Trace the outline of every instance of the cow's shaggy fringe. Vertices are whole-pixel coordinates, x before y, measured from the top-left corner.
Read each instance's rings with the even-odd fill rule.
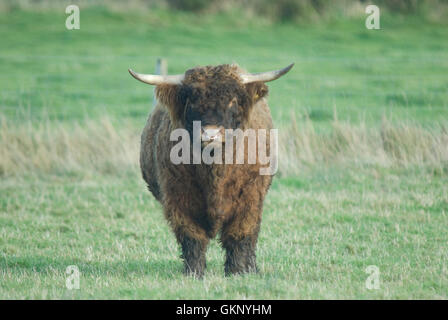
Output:
[[[293,119],[289,126],[279,126],[279,176],[297,175],[306,168],[339,165],[394,167],[427,166],[446,173],[448,169],[448,123],[444,122],[427,129],[415,123],[392,123],[384,119],[381,126],[369,127],[364,123],[355,125],[334,120],[331,125],[331,129],[323,133],[316,131],[311,120],[299,124]],[[47,120],[36,122],[29,120],[19,123],[0,116],[0,176],[17,176],[34,173],[45,174],[76,173],[87,174],[119,174],[129,172],[139,173],[139,160],[140,131],[130,124],[114,125],[112,119],[106,116],[98,120],[86,120],[81,123],[64,123]]]

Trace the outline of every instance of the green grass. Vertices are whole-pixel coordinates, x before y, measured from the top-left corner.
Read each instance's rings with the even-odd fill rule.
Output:
[[[13,299],[81,298],[208,299],[222,298],[299,299],[308,298],[365,299],[448,298],[447,248],[448,204],[447,162],[441,162],[437,170],[424,163],[397,163],[391,166],[380,163],[310,163],[296,174],[277,177],[266,200],[257,256],[261,274],[225,278],[223,270],[224,254],[215,240],[207,253],[208,268],[203,281],[184,277],[178,247],[162,215],[161,207],[148,192],[138,172],[136,155],[131,166],[123,159],[123,168],[92,160],[95,149],[90,145],[77,155],[78,144],[71,153],[83,159],[75,170],[56,161],[41,165],[29,165],[29,169],[0,174],[0,298]],[[318,134],[330,131],[335,117],[353,126],[363,123],[368,129],[377,130],[385,116],[390,123],[417,125],[429,129],[448,120],[448,30],[445,25],[425,24],[411,17],[402,20],[386,15],[382,16],[380,32],[365,30],[363,18],[306,25],[273,24],[227,15],[197,16],[159,11],[118,13],[95,7],[81,10],[81,30],[66,31],[64,11],[22,11],[0,12],[0,116],[0,145],[22,143],[1,134],[13,130],[26,132],[44,122],[50,129],[39,130],[39,138],[24,146],[34,153],[39,143],[49,144],[53,132],[80,134],[83,129],[99,142],[100,132],[85,128],[107,117],[119,132],[132,132],[136,142],[152,104],[152,88],[135,81],[126,71],[131,67],[138,72],[153,72],[156,57],[167,57],[170,73],[180,73],[193,66],[236,62],[253,72],[279,68],[295,61],[296,65],[287,76],[270,84],[269,100],[275,123],[280,130],[288,130],[292,113],[299,127],[311,120]],[[81,273],[80,291],[65,289],[65,268],[70,265],[77,265]],[[380,290],[367,290],[365,284],[369,264],[380,268]],[[105,133],[105,141],[121,139],[112,131]],[[69,143],[87,144],[89,140],[84,137]],[[14,156],[8,148],[0,157]],[[438,146],[448,148],[448,142],[442,139]],[[108,156],[121,151],[111,147]],[[40,156],[30,155],[30,159],[37,162]],[[54,137],[58,142],[65,141],[63,137]],[[65,130],[52,131],[51,126]]]
[[[448,277],[446,268],[447,252],[446,216],[448,211],[448,187],[443,178],[412,170],[394,172],[372,169],[339,172],[332,170],[308,173],[299,178],[277,179],[266,201],[258,251],[260,274],[225,278],[223,274],[223,252],[214,240],[207,254],[208,268],[203,281],[195,280],[182,276],[182,265],[174,238],[163,218],[160,205],[144,191],[144,184],[134,175],[117,178],[96,177],[86,180],[72,178],[6,179],[1,186],[0,218],[1,226],[1,298],[126,298],[211,299],[253,298],[257,299],[364,298],[447,298]],[[65,268],[70,265],[77,265],[81,273],[80,290],[65,289]],[[376,264],[380,269],[380,290],[367,290],[365,267]]]

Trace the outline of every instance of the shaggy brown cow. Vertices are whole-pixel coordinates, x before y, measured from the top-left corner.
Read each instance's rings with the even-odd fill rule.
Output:
[[[263,201],[272,181],[272,175],[260,175],[259,170],[262,166],[258,160],[253,164],[203,164],[173,164],[170,158],[171,148],[177,143],[170,140],[170,134],[174,129],[185,128],[192,138],[192,121],[201,121],[203,133],[212,128],[217,130],[210,140],[222,135],[223,129],[272,129],[272,120],[265,97],[269,90],[264,83],[279,78],[292,68],[293,64],[281,70],[254,74],[245,73],[238,65],[226,65],[199,67],[188,70],[185,74],[170,76],[149,75],[139,74],[129,70],[132,76],[141,81],[156,86],[157,105],[150,115],[142,134],[140,161],[142,175],[154,197],[162,204],[165,216],[173,230],[181,247],[185,273],[201,277],[206,266],[205,254],[208,243],[220,230],[220,240],[226,251],[225,274],[257,271],[255,250],[261,221]],[[246,158],[248,150],[246,140],[243,145]],[[210,142],[203,141],[202,149]],[[265,147],[269,153],[269,144]]]

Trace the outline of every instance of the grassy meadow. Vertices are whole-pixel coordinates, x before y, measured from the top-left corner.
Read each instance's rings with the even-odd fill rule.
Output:
[[[66,30],[64,8],[43,10],[22,9],[0,10],[0,299],[416,299],[448,299],[448,291],[448,35],[448,25],[426,22],[414,16],[381,15],[381,30],[366,30],[364,15],[305,24],[273,23],[266,19],[248,18],[240,12],[200,15],[162,10],[116,10],[92,6],[81,7],[81,30]],[[266,200],[257,253],[260,274],[224,277],[224,253],[215,239],[207,252],[208,269],[202,281],[183,276],[179,249],[157,203],[141,180],[138,163],[139,136],[152,107],[153,89],[131,78],[126,69],[152,73],[158,56],[167,58],[169,73],[180,73],[193,66],[236,62],[253,73],[295,64],[290,74],[270,84],[269,104],[280,136],[280,168]],[[79,290],[67,290],[65,272],[68,265],[76,265],[81,273]],[[367,266],[376,265],[380,272],[380,289],[366,289]]]

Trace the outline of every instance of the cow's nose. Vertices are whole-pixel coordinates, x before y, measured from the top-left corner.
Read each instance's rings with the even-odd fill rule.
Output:
[[[217,141],[221,141],[222,139],[222,131],[223,131],[221,127],[218,127],[213,125],[209,125],[209,126],[202,127],[202,141],[206,142]]]

